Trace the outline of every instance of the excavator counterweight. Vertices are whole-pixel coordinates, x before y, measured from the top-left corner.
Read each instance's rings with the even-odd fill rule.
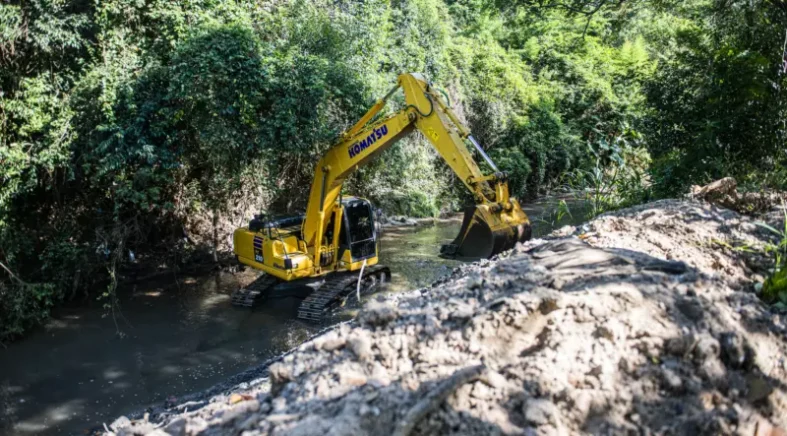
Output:
[[[342,198],[341,191],[345,179],[359,168],[367,164],[400,139],[416,130],[422,133],[457,176],[473,194],[475,205],[467,209],[460,234],[452,243],[441,248],[442,255],[469,258],[489,258],[531,237],[530,222],[517,201],[509,196],[507,175],[499,170],[435,88],[420,73],[400,74],[397,84],[333,145],[317,163],[305,214],[287,217],[256,217],[250,224],[235,231],[233,249],[239,262],[267,273],[258,282],[238,291],[232,300],[240,305],[251,306],[260,299],[280,295],[306,295],[298,316],[303,319],[314,320],[326,309],[347,297],[351,290],[359,291],[361,285],[370,289],[390,278],[390,271],[379,263],[374,208],[366,199]],[[406,106],[388,116],[379,116],[387,101],[399,88],[403,90]],[[472,146],[494,172],[484,175],[467,146]]]

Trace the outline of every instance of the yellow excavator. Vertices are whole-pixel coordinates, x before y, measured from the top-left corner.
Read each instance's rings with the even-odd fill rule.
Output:
[[[466,209],[460,233],[452,243],[442,247],[442,255],[466,258],[489,258],[531,237],[530,221],[515,198],[510,197],[506,175],[499,170],[435,88],[420,73],[400,74],[397,84],[331,147],[317,164],[305,214],[280,217],[256,216],[247,227],[236,229],[233,236],[234,252],[239,262],[266,273],[250,285],[235,292],[231,299],[234,305],[251,306],[264,298],[292,295],[305,297],[298,310],[298,319],[320,320],[325,312],[361,287],[366,290],[390,279],[390,269],[378,264],[379,249],[375,210],[369,201],[354,197],[343,198],[341,193],[344,180],[357,169],[367,164],[400,139],[416,130],[420,131],[474,196],[475,204]],[[403,90],[406,106],[389,116],[376,119],[388,100],[399,88]],[[492,174],[484,175],[468,149],[469,145],[474,147],[492,169]]]

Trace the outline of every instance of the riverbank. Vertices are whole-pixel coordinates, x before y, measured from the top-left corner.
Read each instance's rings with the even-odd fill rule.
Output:
[[[68,306],[57,309],[50,320],[24,338],[0,350],[0,434],[9,436],[83,434],[90,429],[101,428],[106,418],[190,400],[195,391],[200,397],[213,386],[220,392],[251,377],[259,377],[265,362],[290,350],[327,326],[352,318],[352,310],[342,311],[319,326],[294,320],[300,301],[294,298],[274,301],[252,310],[233,307],[230,303],[231,292],[257,278],[258,273],[248,267],[245,271],[217,270],[208,264],[205,271],[173,271],[135,284],[123,285],[118,289],[116,311],[108,312],[98,303]],[[383,232],[381,260],[393,270],[393,279],[386,290],[393,292],[423,287],[452,271],[461,262],[442,259],[435,255],[440,246],[455,237],[459,225],[444,225],[387,229]]]
[[[239,286],[247,284],[256,278],[254,270],[237,271],[230,268],[217,269],[209,262],[204,270],[168,269],[150,278],[139,272],[135,284],[122,284],[118,290],[116,311],[108,311],[95,301],[58,308],[52,318],[20,340],[0,349],[0,434],[19,435],[83,434],[89,429],[101,428],[106,418],[183,402],[193,395],[205,397],[205,391],[222,392],[250,377],[237,375],[245,370],[256,377],[264,373],[265,362],[299,345],[326,325],[352,318],[357,311],[351,307],[317,327],[293,321],[298,300],[283,300],[251,311],[234,308],[229,304],[229,295]],[[438,258],[439,246],[453,241],[462,222],[459,217],[427,225],[389,227],[382,231],[381,262],[392,268],[392,282],[385,288],[385,296],[421,288],[448,274],[463,262]],[[558,226],[580,222],[582,205],[570,203],[575,215],[556,220],[553,213],[555,198],[547,198],[524,205],[533,222],[534,235],[545,235]],[[52,353],[58,356],[56,360],[40,359]]]
[[[550,238],[528,242],[496,260],[461,266],[433,287],[396,295],[368,304],[356,321],[336,327],[294,349],[251,380],[191,404],[162,409],[131,423],[121,419],[110,430],[119,434],[171,433],[260,434],[475,434],[664,432],[678,434],[771,434],[768,429],[787,428],[787,326],[784,315],[761,303],[755,292],[764,260],[755,254],[769,238],[752,220],[729,210],[694,201],[661,201],[602,216],[578,228],[563,228]]]

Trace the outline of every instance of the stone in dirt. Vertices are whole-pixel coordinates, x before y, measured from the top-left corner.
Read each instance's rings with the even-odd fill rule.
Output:
[[[356,434],[461,435],[514,434],[704,434],[779,435],[787,426],[787,328],[784,317],[773,314],[753,293],[752,278],[761,260],[753,254],[769,237],[746,216],[702,202],[668,200],[603,215],[582,227],[583,240],[564,233],[521,245],[494,260],[464,265],[429,289],[393,295],[362,310],[357,322],[338,326],[298,348],[269,368],[268,377],[237,387],[196,410],[132,422],[123,431],[132,434],[184,428],[185,434],[304,435]],[[252,397],[258,405],[243,409],[249,400],[230,405],[233,394]],[[452,384],[457,375],[478,368],[474,376]],[[731,250],[737,244],[744,244],[752,250]]]
[[[364,308],[359,315],[358,319],[361,324],[378,327],[384,326],[396,319],[398,315],[397,309],[389,303],[376,301],[371,301]]]
[[[702,200],[743,213],[758,213],[765,212],[781,205],[780,201],[784,198],[782,194],[775,192],[760,191],[741,194],[737,191],[737,183],[735,179],[731,177],[727,177],[713,182],[703,187],[697,186],[692,186],[690,197],[695,199]]]

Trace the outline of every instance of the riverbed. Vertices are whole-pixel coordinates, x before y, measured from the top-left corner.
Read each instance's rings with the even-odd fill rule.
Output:
[[[293,319],[300,301],[293,299],[274,300],[252,310],[230,306],[229,296],[233,290],[254,280],[258,274],[250,270],[235,274],[224,272],[170,277],[119,289],[119,310],[112,313],[97,305],[59,309],[44,327],[0,351],[0,434],[21,435],[85,434],[102,427],[108,418],[142,410],[153,404],[175,403],[184,395],[210,387],[237,373],[260,364],[296,346],[326,326],[301,322]],[[384,229],[380,261],[392,269],[392,281],[384,292],[397,292],[427,286],[459,265],[461,261],[438,258],[440,246],[451,241],[459,231],[461,219],[426,226]],[[568,201],[571,214],[558,214],[557,199],[546,199],[524,207],[534,224],[534,237],[540,236],[559,226],[584,221],[584,208],[581,203]],[[348,318],[351,312],[333,318],[330,322]]]

